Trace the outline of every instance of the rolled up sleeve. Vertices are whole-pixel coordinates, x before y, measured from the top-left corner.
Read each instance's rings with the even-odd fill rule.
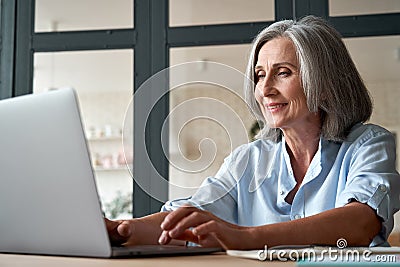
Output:
[[[354,200],[369,205],[382,220],[382,226],[381,231],[371,244],[372,245],[386,241],[389,234],[393,228],[394,222],[393,214],[399,210],[400,206],[399,192],[400,186],[400,177],[396,169],[396,158],[395,141],[393,135],[386,131],[371,131],[366,135],[361,137],[356,144],[352,152],[346,184],[344,189],[337,198],[336,206],[343,206]]]

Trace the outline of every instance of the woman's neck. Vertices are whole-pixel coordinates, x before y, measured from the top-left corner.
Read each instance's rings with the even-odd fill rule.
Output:
[[[282,130],[285,137],[286,147],[290,158],[290,162],[293,170],[296,181],[297,181],[300,185],[303,179],[314,156],[318,150],[320,137],[320,127],[316,126],[312,127],[304,128],[300,131],[288,130]]]
[[[318,149],[320,137],[320,131],[318,131],[296,134],[289,134],[284,132],[285,140],[289,155],[296,161],[301,161],[311,163],[311,161]]]

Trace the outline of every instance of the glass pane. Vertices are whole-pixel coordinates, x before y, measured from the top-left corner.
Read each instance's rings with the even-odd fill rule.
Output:
[[[250,1],[236,0],[170,0],[169,7],[170,5],[170,26],[181,26],[194,25],[215,24],[246,22],[265,21],[271,21],[275,20],[274,7],[274,0],[254,0]]]
[[[35,12],[35,32],[62,31],[89,30],[111,29],[122,28],[133,28],[133,0],[67,0],[36,0]]]
[[[396,133],[400,134],[400,108],[397,101],[400,97],[400,50],[400,36],[391,36],[389,37],[377,37],[355,38],[349,38],[344,40],[358,69],[372,96],[374,101],[374,109],[371,122],[378,124]]]
[[[374,101],[374,109],[371,122],[382,126],[390,130],[399,136],[400,132],[400,109],[397,102],[400,97],[400,36],[392,36],[388,37],[377,37],[355,38],[349,38],[344,40],[359,71],[369,90]],[[398,152],[400,147],[398,141]]]
[[[329,0],[329,10],[330,16],[338,16],[355,15],[374,14],[385,13],[400,12],[400,0],[378,0],[380,1],[374,0]]]
[[[132,97],[133,63],[133,50],[108,50],[103,51],[58,52],[54,53],[36,53],[34,57],[34,93],[39,93],[46,90],[67,87],[74,88],[78,95],[85,131],[87,137],[100,198],[105,212],[108,217],[131,217],[131,209],[117,204],[123,202],[132,203],[132,179],[125,162],[122,144],[122,135],[125,113]]]
[[[385,37],[349,38],[344,40],[358,69],[370,92],[373,99],[374,109],[371,122],[382,126],[395,133],[398,138],[400,135],[400,107],[397,102],[400,97],[400,36],[388,36]],[[400,142],[397,142],[397,150],[399,154]],[[396,167],[400,169],[399,160]]]
[[[203,47],[179,48],[171,49],[170,84],[171,82],[169,123],[170,131],[170,176],[169,198],[172,199],[193,194],[206,176],[214,175],[221,165],[225,157],[236,147],[249,141],[249,132],[255,120],[249,111],[245,103],[242,90],[244,78],[243,74],[246,64],[246,57],[249,45],[234,45]],[[200,60],[203,62],[192,62]]]

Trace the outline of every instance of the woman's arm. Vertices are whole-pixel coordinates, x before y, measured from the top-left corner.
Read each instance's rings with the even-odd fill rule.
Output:
[[[336,245],[337,239],[344,238],[349,246],[368,246],[372,240],[379,232],[381,228],[381,222],[374,210],[367,205],[357,202],[352,202],[343,207],[332,209],[315,215],[292,221],[257,227],[251,231],[251,235],[255,237],[259,236],[268,241],[265,245],[272,246],[284,244],[309,244]]]
[[[381,222],[374,210],[365,204],[357,202],[352,202],[345,206],[326,211],[319,214],[291,221],[255,227],[242,227],[228,223],[214,216],[208,212],[197,209],[193,207],[183,207],[173,212],[166,216],[161,226],[164,230],[159,241],[164,244],[169,242],[172,238],[177,239],[184,237],[189,241],[198,243],[203,246],[220,246],[226,249],[261,249],[265,246],[308,244],[335,245],[339,238],[345,238],[349,246],[368,246],[373,238],[381,230]]]

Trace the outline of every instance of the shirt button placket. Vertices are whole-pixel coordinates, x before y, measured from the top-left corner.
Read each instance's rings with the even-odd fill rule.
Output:
[[[387,189],[386,185],[382,184],[380,184],[379,187],[378,187],[381,192],[385,193],[387,190]]]
[[[295,218],[296,220],[301,218],[303,217],[299,214],[297,214],[294,216],[294,220]]]

